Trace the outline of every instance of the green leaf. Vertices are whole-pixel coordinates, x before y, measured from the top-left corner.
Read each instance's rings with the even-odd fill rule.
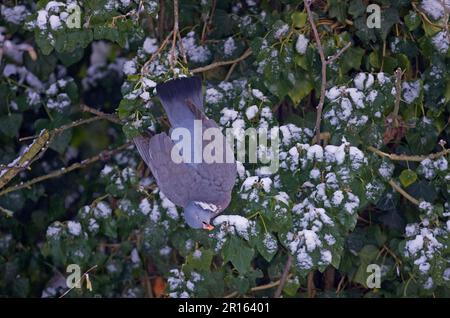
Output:
[[[53,50],[53,47],[45,34],[43,34],[38,30],[36,30],[35,35],[35,41],[43,54],[45,55],[49,55]]]
[[[354,18],[363,15],[366,10],[366,6],[363,2],[362,0],[352,0],[350,3],[348,10],[348,13],[354,17]]]
[[[226,262],[230,261],[237,270],[241,273],[245,273],[250,270],[250,265],[254,254],[254,250],[248,246],[246,242],[239,238],[233,235],[226,241],[223,247],[222,252],[225,263]]]
[[[406,136],[406,139],[411,148],[416,150],[416,153],[421,155],[430,153],[436,145],[438,136],[438,132],[436,128],[433,124],[430,119],[423,119],[417,124],[415,128],[409,130]]]
[[[404,17],[405,23],[409,30],[409,31],[413,31],[414,30],[420,25],[421,21],[419,14],[413,11],[409,11],[408,15],[407,15]]]
[[[186,267],[190,270],[205,271],[209,271],[211,263],[214,253],[212,250],[200,248],[187,256],[186,263]]]
[[[440,31],[440,29],[439,27],[432,24],[426,20],[424,20],[422,26],[425,32],[425,33],[428,37],[432,37],[433,36]]]
[[[407,187],[414,183],[417,179],[417,174],[413,171],[409,169],[406,169],[402,171],[399,177],[401,184],[405,187]]]
[[[382,41],[383,40],[387,40],[386,39],[393,25],[399,22],[399,17],[397,9],[393,8],[388,8],[388,9],[382,12],[381,13],[381,31],[380,29]]]
[[[373,245],[365,245],[361,250],[359,253],[360,259],[361,257],[362,262],[369,263],[374,260],[379,252],[379,248]]]
[[[260,235],[257,239],[256,246],[259,253],[269,262],[273,259],[278,250],[277,244],[277,240],[273,234],[269,233],[267,233]]]
[[[296,80],[294,87],[290,90],[288,94],[292,101],[293,101],[294,105],[298,105],[302,99],[308,95],[312,90],[313,88],[313,84],[304,76],[300,77],[302,78]]]
[[[50,148],[56,151],[61,154],[63,154],[70,142],[72,137],[72,131],[70,130],[66,130],[54,138],[54,139],[50,145]]]
[[[329,12],[330,19],[331,18],[336,18],[340,22],[344,22],[346,18],[347,8],[347,1],[333,0],[328,0]]]
[[[283,288],[283,292],[287,295],[292,297],[296,295],[297,292],[300,287],[300,284],[298,279],[289,279],[286,283],[285,287]]]
[[[362,58],[365,52],[365,50],[361,48],[357,47],[351,47],[345,51],[343,55],[339,60],[339,61],[341,68],[342,73],[345,74],[352,69],[354,69],[358,70],[360,67]]]
[[[292,12],[291,19],[293,24],[295,28],[301,28],[304,26],[305,26],[307,19],[307,14],[304,12],[297,11],[293,13]]]
[[[381,59],[378,53],[379,52],[374,51],[369,54],[369,62],[371,66],[377,69],[379,69],[381,66]]]
[[[12,113],[5,116],[0,117],[0,130],[3,134],[7,136],[12,137],[16,136],[20,128],[23,119],[22,114]]]
[[[433,202],[436,200],[437,194],[435,189],[433,185],[428,182],[424,180],[421,180],[411,185],[407,190],[407,192],[415,198],[419,200],[421,199],[429,202]]]

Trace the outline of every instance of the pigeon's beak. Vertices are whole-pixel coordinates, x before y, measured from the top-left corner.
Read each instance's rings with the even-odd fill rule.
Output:
[[[210,231],[214,229],[214,228],[215,227],[210,224],[203,222],[203,229]]]

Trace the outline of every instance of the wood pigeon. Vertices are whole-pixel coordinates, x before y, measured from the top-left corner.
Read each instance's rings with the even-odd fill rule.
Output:
[[[224,210],[228,206],[231,199],[231,192],[235,182],[236,174],[236,164],[233,156],[232,160],[225,158],[227,152],[234,154],[225,137],[220,132],[221,143],[224,147],[223,151],[224,159],[220,162],[207,163],[203,160],[199,163],[177,163],[172,160],[171,153],[175,144],[165,132],[150,137],[140,136],[133,139],[141,156],[149,167],[160,189],[168,199],[175,204],[184,208],[184,217],[187,224],[194,229],[212,229],[211,220]],[[204,147],[208,142],[204,140],[202,136],[194,136],[194,120],[201,120],[202,131],[212,127],[219,128],[213,120],[207,118],[204,112],[202,96],[202,86],[200,77],[189,77],[176,79],[157,85],[157,95],[160,99],[173,129],[180,127],[189,129],[190,134],[196,138],[190,144],[200,141]]]

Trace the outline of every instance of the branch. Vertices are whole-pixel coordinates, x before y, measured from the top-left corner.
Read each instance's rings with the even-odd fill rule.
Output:
[[[288,278],[289,272],[292,265],[293,258],[291,254],[289,252],[288,254],[288,258],[283,272],[277,289],[274,294],[274,298],[278,298],[280,297]]]
[[[316,143],[320,143],[320,129],[323,109],[325,100],[325,96],[327,84],[327,65],[331,64],[336,60],[350,47],[351,43],[347,43],[344,47],[335,54],[327,59],[325,58],[324,49],[322,45],[321,41],[313,16],[311,9],[312,0],[303,0],[307,13],[309,22],[311,26],[314,36],[315,41],[318,49],[321,62],[321,82],[320,95],[319,102],[316,108],[317,110],[315,126],[315,134],[316,132],[315,141]]]
[[[1,206],[0,207],[0,211],[6,214],[7,217],[12,217],[14,213],[14,212]]]
[[[177,36],[179,33],[179,11],[178,13],[179,7],[178,0],[173,0],[174,19],[173,32],[172,45],[171,52],[170,65],[172,69],[172,71],[175,65],[175,61]]]
[[[128,142],[114,149],[110,150],[105,150],[97,155],[84,160],[80,162],[75,163],[66,168],[66,167],[53,171],[45,175],[34,178],[26,182],[22,182],[13,186],[7,188],[0,192],[0,196],[2,196],[15,191],[30,187],[35,184],[49,179],[58,177],[75,170],[83,168],[87,166],[100,160],[104,160],[128,147],[133,143]]]
[[[245,59],[250,56],[252,52],[251,48],[248,48],[243,54],[243,55],[236,59],[228,61],[220,61],[201,67],[196,68],[190,71],[193,73],[199,73],[208,71],[216,68],[221,66],[238,63],[239,62]]]
[[[420,162],[426,159],[430,159],[433,160],[440,157],[445,156],[450,153],[450,149],[445,149],[439,152],[427,155],[404,155],[392,154],[386,153],[374,147],[370,146],[366,149],[380,156],[381,157],[385,157],[395,161],[409,161]]]
[[[40,135],[36,138],[30,146],[26,148],[22,155],[21,155],[12,162],[6,166],[3,170],[0,171],[0,188],[2,188],[21,171],[25,169],[30,165],[32,161],[45,147],[48,143],[50,139],[50,135],[47,130],[43,130]]]
[[[84,104],[83,104],[81,105],[80,106],[81,110],[84,112],[90,113],[95,115],[99,118],[97,119],[105,119],[117,124],[122,124],[121,120],[116,116],[117,115],[105,113],[101,111],[94,108],[92,108]]]
[[[250,292],[256,292],[264,290],[273,288],[279,285],[281,281],[281,279],[267,284],[256,286],[250,289]],[[235,291],[223,297],[224,298],[231,298],[237,296],[239,293]],[[288,274],[287,278],[288,280],[291,276],[292,278],[292,274]]]
[[[148,67],[150,64],[155,58],[157,56],[160,54],[167,44],[172,37],[173,31],[171,31],[163,41],[158,49],[144,64],[141,69],[141,75],[146,75],[148,71]]]
[[[446,1],[445,0],[441,0],[441,5],[443,6],[444,12],[443,23],[444,21],[444,27],[449,43],[450,41],[450,36],[449,23],[448,25],[450,13],[449,7],[446,5]]]
[[[228,81],[232,74],[235,68],[235,67],[239,64],[236,63],[232,64],[227,73],[224,79],[225,82]]]
[[[0,166],[0,190],[20,172],[30,167],[32,163],[41,158],[45,153],[53,141],[58,135],[67,130],[78,126],[103,119],[107,119],[116,123],[120,123],[119,119],[113,115],[106,114],[100,111],[91,108],[85,105],[81,105],[81,109],[84,111],[88,111],[97,115],[98,116],[85,119],[80,119],[68,124],[61,126],[50,131],[44,130],[38,135],[21,138],[19,141],[25,141],[30,139],[34,139],[31,145],[26,148],[22,155],[21,155],[12,162],[6,165]]]
[[[336,61],[351,45],[351,42],[348,42],[347,44],[336,53],[330,57],[329,57],[327,61],[327,65],[329,65]]]
[[[396,91],[395,100],[395,104],[393,114],[394,123],[394,127],[398,127],[399,123],[398,118],[399,109],[400,105],[402,88],[401,86],[401,82],[403,73],[400,68],[397,68],[395,72],[395,83]]]
[[[316,288],[314,282],[314,277],[315,271],[312,271],[308,273],[307,278],[307,289],[308,297],[310,298],[314,298],[316,294]]]
[[[400,187],[395,181],[391,179],[388,183],[391,185],[394,190],[395,190],[403,196],[409,201],[415,205],[417,206],[419,205],[419,201],[413,197]]]
[[[322,113],[325,97],[327,82],[327,73],[326,69],[327,65],[327,61],[326,61],[323,48],[317,28],[315,24],[310,6],[311,4],[311,0],[304,0],[304,4],[307,11],[308,19],[310,23],[318,49],[320,57],[321,63],[321,78],[322,76],[321,82],[320,97],[319,102],[316,108],[317,110],[315,128],[316,138],[316,142],[320,144],[320,129]]]

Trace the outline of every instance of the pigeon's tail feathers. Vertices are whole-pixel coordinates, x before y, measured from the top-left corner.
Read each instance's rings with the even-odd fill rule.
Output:
[[[139,153],[147,165],[151,168],[152,166],[151,156],[149,147],[150,143],[150,138],[142,136],[138,136],[138,137],[133,138],[133,140]]]
[[[172,126],[177,127],[187,120],[191,120],[195,119],[195,115],[189,107],[189,104],[193,104],[198,109],[203,112],[202,87],[201,78],[197,76],[192,77],[176,79],[157,85],[156,90]]]

